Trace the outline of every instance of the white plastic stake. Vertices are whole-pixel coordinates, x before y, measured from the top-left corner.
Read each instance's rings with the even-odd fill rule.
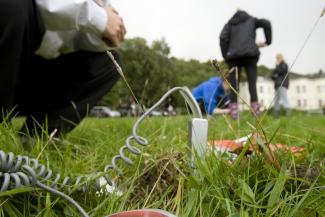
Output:
[[[203,157],[207,150],[207,146],[208,126],[208,122],[206,119],[198,118],[194,118],[190,121],[189,126],[189,139],[190,157],[193,164],[194,160],[195,152],[196,152],[199,158]]]

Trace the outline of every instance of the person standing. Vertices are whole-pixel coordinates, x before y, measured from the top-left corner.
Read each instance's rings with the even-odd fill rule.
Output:
[[[238,10],[222,29],[220,36],[220,45],[222,54],[229,68],[236,67],[238,68],[238,75],[235,73],[231,73],[229,80],[233,88],[238,92],[240,88],[238,84],[240,76],[241,69],[245,68],[246,73],[249,86],[251,108],[255,115],[259,115],[260,109],[260,104],[259,106],[256,87],[257,75],[257,64],[260,54],[259,48],[270,45],[272,41],[272,30],[270,21],[264,19],[260,19],[250,16],[246,11]],[[237,96],[235,91],[231,90],[230,95],[230,102],[229,107],[231,116],[235,119],[239,117],[238,111]],[[256,30],[259,28],[263,28],[266,42],[256,43]]]
[[[272,79],[274,82],[275,91],[276,93],[275,98],[274,109],[273,113],[276,117],[280,112],[282,106],[283,107],[287,115],[289,111],[289,103],[287,93],[287,91],[289,87],[289,79],[288,66],[285,61],[282,54],[277,54],[276,57],[276,66],[274,70],[272,75]]]

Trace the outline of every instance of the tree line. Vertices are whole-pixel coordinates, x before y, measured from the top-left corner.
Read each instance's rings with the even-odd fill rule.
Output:
[[[177,86],[186,86],[191,89],[197,85],[213,76],[217,76],[218,74],[209,61],[205,62],[201,62],[193,59],[186,60],[170,56],[170,48],[164,39],[154,41],[149,45],[145,39],[141,38],[134,38],[126,40],[118,50],[123,60],[123,70],[127,81],[134,94],[141,104],[147,107],[152,105],[166,92],[171,88]],[[121,78],[111,91],[101,100],[100,104],[116,108],[127,101],[132,95],[130,90],[127,86],[124,79]],[[171,103],[175,107],[184,105],[184,100],[177,94],[171,97],[167,103]],[[259,66],[261,74],[266,75],[271,74],[271,70],[264,66]],[[226,65],[222,61],[221,68],[226,71]],[[246,73],[240,73],[244,76]],[[245,80],[245,76],[241,79]]]

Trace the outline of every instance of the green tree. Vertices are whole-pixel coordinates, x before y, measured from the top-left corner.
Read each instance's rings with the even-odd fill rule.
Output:
[[[123,70],[125,74],[125,77],[137,99],[139,99],[140,103],[148,107],[154,104],[166,91],[175,86],[187,86],[191,89],[200,83],[214,76],[220,76],[220,75],[209,62],[202,62],[193,59],[188,60],[172,57],[170,55],[170,48],[164,39],[153,41],[150,46],[144,38],[133,38],[125,41],[119,49],[119,52],[123,60]],[[117,107],[128,100],[130,96],[132,96],[131,92],[127,87],[124,80],[120,79],[113,89],[103,98],[100,104]],[[184,101],[179,95],[173,95],[168,101],[175,106],[183,105]],[[271,70],[264,66],[259,66],[259,75],[263,75],[267,76],[271,74]],[[228,70],[226,65],[223,61],[221,64],[221,70]],[[245,80],[245,73],[241,73],[243,77],[242,79]]]

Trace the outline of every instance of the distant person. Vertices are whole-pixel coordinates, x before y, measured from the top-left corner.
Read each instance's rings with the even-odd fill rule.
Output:
[[[288,99],[287,92],[289,85],[289,81],[288,66],[285,61],[282,54],[277,54],[276,57],[276,66],[273,72],[272,77],[273,82],[274,80],[274,85],[276,93],[275,98],[274,109],[273,113],[275,116],[279,115],[282,106],[284,109],[286,114],[288,114],[289,110],[289,103]]]
[[[50,133],[56,129],[60,132],[67,132],[74,128],[87,114],[91,107],[114,86],[119,77],[118,73],[113,63],[108,57],[105,51],[116,47],[123,41],[126,30],[122,19],[116,10],[107,1],[83,0],[1,0],[0,6],[0,123],[12,109],[14,115],[27,116],[23,131],[43,133],[43,129],[46,125]],[[119,63],[120,59],[116,51],[112,50],[114,56]]]
[[[136,100],[133,100],[130,105],[131,112],[131,116],[134,117],[136,117],[138,114],[137,109],[137,105],[135,101]]]
[[[175,111],[173,106],[171,105],[173,104],[168,104],[167,108],[166,111],[167,109],[167,114],[170,116],[175,116],[176,115],[176,111]]]
[[[208,80],[200,84],[194,88],[193,87],[192,93],[199,105],[203,114],[213,115],[216,108],[218,107],[222,107],[226,104],[228,100],[228,96],[227,92],[228,92],[230,88],[228,84],[223,78],[219,77],[213,77]]]
[[[260,105],[259,106],[256,87],[257,75],[257,64],[260,54],[259,47],[264,47],[271,44],[272,36],[271,24],[268,20],[262,19],[258,19],[249,15],[246,11],[238,10],[224,27],[220,35],[220,45],[223,56],[229,67],[229,68],[238,67],[238,80],[240,77],[241,68],[244,67],[246,72],[249,88],[251,107],[253,111],[256,115],[259,115]],[[229,107],[231,116],[235,119],[239,117],[238,111],[237,96],[235,92],[231,90],[230,95],[230,102]],[[256,28],[263,28],[266,41],[256,44]],[[237,84],[236,77],[237,77],[235,72],[230,74],[229,81],[233,88],[238,92],[239,85]]]

